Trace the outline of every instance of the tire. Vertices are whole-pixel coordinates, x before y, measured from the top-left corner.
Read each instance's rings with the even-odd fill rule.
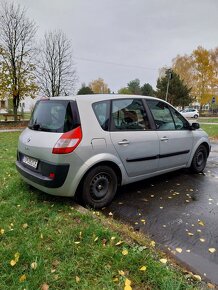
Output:
[[[197,119],[198,117],[197,113],[195,116],[194,114],[194,119]]]
[[[87,205],[92,207],[93,208],[98,209],[103,207],[107,205],[111,202],[115,195],[117,190],[117,183],[118,185],[117,177],[114,171],[111,167],[107,166],[97,166],[89,171],[87,175],[85,176],[84,181],[82,187],[82,196],[83,202]]]
[[[195,173],[199,173],[203,171],[206,165],[207,159],[207,151],[204,145],[200,145],[196,151],[193,157],[190,169]]]

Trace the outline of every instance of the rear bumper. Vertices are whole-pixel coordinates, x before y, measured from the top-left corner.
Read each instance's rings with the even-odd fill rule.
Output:
[[[68,174],[69,168],[69,164],[62,164],[58,165],[42,161],[41,160],[37,169],[32,169],[28,166],[22,163],[22,154],[18,153],[17,161],[16,162],[16,166],[19,173],[28,180],[29,180],[41,186],[49,188],[57,188],[61,187],[64,183]],[[53,176],[53,178],[49,177],[51,172]]]

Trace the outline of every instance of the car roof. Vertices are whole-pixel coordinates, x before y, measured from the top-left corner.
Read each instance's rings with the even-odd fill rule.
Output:
[[[137,98],[151,99],[164,101],[163,99],[159,99],[155,97],[138,95],[130,95],[124,94],[126,95],[118,94],[92,94],[88,95],[74,95],[64,96],[52,97],[48,99],[57,100],[72,100],[85,102],[89,102],[91,103],[106,100],[121,99],[128,98],[132,98],[139,99]]]

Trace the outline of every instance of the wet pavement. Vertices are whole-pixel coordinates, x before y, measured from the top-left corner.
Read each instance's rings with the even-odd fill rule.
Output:
[[[153,240],[163,246],[180,260],[189,266],[191,270],[210,280],[212,282],[218,285],[218,143],[212,143],[212,150],[204,174],[190,174],[188,170],[182,170],[172,173],[122,187],[111,205],[102,212],[106,214],[112,212],[114,218],[130,224],[136,231],[140,231],[146,234]]]

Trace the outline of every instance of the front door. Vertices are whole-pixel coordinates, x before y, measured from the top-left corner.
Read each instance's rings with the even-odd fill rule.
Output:
[[[157,132],[151,130],[145,110],[141,99],[128,98],[124,99],[112,100],[111,130],[110,134],[112,142],[127,172],[128,176],[132,177],[155,172],[158,168],[159,144],[159,138]]]

